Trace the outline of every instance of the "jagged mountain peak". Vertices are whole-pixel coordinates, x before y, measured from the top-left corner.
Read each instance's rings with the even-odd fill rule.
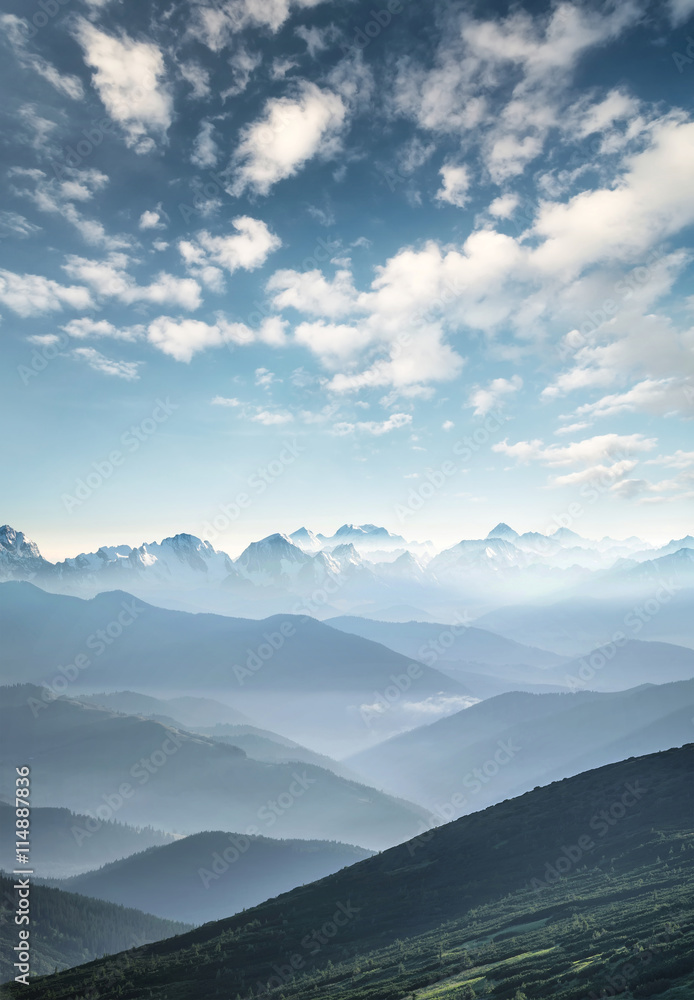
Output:
[[[487,534],[486,538],[489,539],[495,538],[514,539],[520,537],[517,532],[504,522],[500,522]]]
[[[4,524],[0,529],[0,549],[17,556],[35,559],[42,559],[41,555],[37,545],[32,541],[26,538],[23,532],[18,531],[8,524]]]

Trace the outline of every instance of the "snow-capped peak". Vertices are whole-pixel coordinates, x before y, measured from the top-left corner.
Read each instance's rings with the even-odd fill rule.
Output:
[[[19,558],[38,560],[42,559],[38,546],[27,538],[21,531],[19,532],[9,525],[0,526],[0,551],[7,553]]]
[[[518,533],[504,522],[500,522],[490,531],[486,537],[487,539],[498,538],[502,538],[508,540],[513,540],[519,537]]]

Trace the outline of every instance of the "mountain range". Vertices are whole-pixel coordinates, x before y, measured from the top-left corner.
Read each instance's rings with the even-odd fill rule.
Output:
[[[34,806],[59,806],[100,819],[117,819],[132,825],[149,825],[174,833],[189,834],[207,830],[232,830],[248,835],[348,841],[370,849],[381,849],[413,834],[419,827],[426,813],[419,807],[310,764],[258,762],[237,747],[140,717],[120,715],[62,697],[46,703],[41,688],[25,684],[1,689],[0,728],[9,747],[23,741],[30,749]],[[0,796],[7,801],[14,791],[14,775],[4,771],[0,779]]]
[[[590,540],[562,526],[551,533],[517,532],[502,522],[481,539],[464,539],[440,552],[430,543],[410,542],[380,526],[345,524],[330,536],[303,527],[289,534],[274,533],[249,545],[235,558],[215,549],[209,541],[184,533],[134,547],[127,545],[107,546],[54,563],[44,559],[35,543],[7,524],[0,529],[0,580],[29,580],[50,591],[90,597],[104,590],[121,589],[164,606],[263,617],[289,608],[321,618],[347,613],[370,616],[400,605],[413,608],[416,617],[450,620],[462,605],[477,615],[512,602],[520,589],[532,600],[622,595],[629,597],[648,596],[663,580],[678,588],[694,586],[694,539],[691,534],[656,548],[638,538]]]
[[[38,877],[51,878],[66,878],[81,874],[150,847],[168,844],[176,840],[172,834],[148,826],[136,828],[112,819],[95,822],[93,817],[72,812],[66,808],[33,806],[31,811],[32,865]],[[11,872],[15,866],[14,842],[5,837],[0,848],[0,868]],[[14,818],[14,809],[8,802],[0,801],[0,828],[8,830]]]
[[[256,905],[268,898],[322,878],[370,856],[371,851],[341,843],[304,840],[281,840],[216,831],[195,834],[161,847],[154,847],[92,871],[67,879],[51,882],[55,887],[147,912],[163,918],[182,920],[191,924],[199,924],[229,916]]]
[[[676,683],[656,685],[649,684],[616,693],[581,692],[558,694],[507,693],[482,701],[471,708],[402,734],[346,759],[349,766],[372,784],[429,808],[433,824],[491,805],[535,787],[630,757],[654,752],[687,742],[692,738],[694,710],[694,679]]]
[[[4,677],[7,683],[43,683],[61,693],[67,690],[88,693],[132,687],[156,697],[207,696],[227,704],[264,727],[335,758],[415,723],[434,710],[440,715],[476,701],[461,683],[426,664],[416,663],[385,646],[332,628],[307,616],[284,614],[260,621],[207,614],[194,614],[158,608],[122,592],[106,592],[89,600],[47,593],[30,583],[0,583],[0,628],[4,644]],[[367,712],[362,707],[380,703],[388,710]]]

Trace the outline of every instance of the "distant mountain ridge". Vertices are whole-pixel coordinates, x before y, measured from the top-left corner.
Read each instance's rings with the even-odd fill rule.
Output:
[[[344,524],[331,536],[302,527],[288,535],[278,531],[248,545],[235,560],[195,535],[183,533],[134,547],[127,545],[107,546],[54,563],[45,560],[36,545],[7,524],[0,531],[0,580],[29,580],[50,591],[89,596],[108,589],[120,589],[176,607],[229,613],[232,609],[252,617],[260,617],[295,606],[321,618],[346,610],[369,616],[391,606],[412,605],[444,621],[463,600],[468,606],[510,603],[521,587],[531,596],[556,595],[558,591],[609,594],[617,588],[637,593],[658,577],[673,577],[681,586],[694,586],[694,540],[691,534],[660,547],[650,547],[639,538],[590,540],[563,526],[549,534],[516,531],[504,522],[497,525],[484,538],[463,540],[438,552],[430,542],[411,542],[379,525]]]
[[[32,684],[0,688],[0,728],[8,746],[21,738],[30,746],[34,807],[65,807],[75,812],[188,835],[205,830],[231,830],[274,837],[346,841],[377,850],[415,832],[425,812],[413,803],[397,800],[370,787],[311,764],[261,762],[248,757],[243,750],[196,733],[178,729],[141,717],[119,715],[79,702],[61,698],[45,703],[42,690]],[[7,801],[14,791],[14,778],[6,768],[0,775],[0,795]]]
[[[158,917],[198,924],[230,916],[278,894],[324,877],[370,856],[373,852],[344,843],[312,840],[273,840],[266,837],[216,831],[194,834],[163,847],[154,847],[73,878],[51,882],[55,887],[151,913]]]

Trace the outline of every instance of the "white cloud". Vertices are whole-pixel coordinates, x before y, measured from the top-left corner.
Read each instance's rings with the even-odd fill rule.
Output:
[[[86,317],[72,320],[60,328],[70,336],[77,339],[86,339],[90,337],[109,337],[115,339],[130,341],[136,340],[143,334],[144,330],[143,326],[123,327],[117,327],[107,320],[96,320]]]
[[[74,202],[82,204],[93,199],[95,195],[105,187],[109,180],[107,175],[94,168],[77,169],[65,166],[57,160],[52,164],[56,176],[49,178],[42,170],[25,170],[14,168],[7,172],[10,176],[33,186],[18,187],[13,184],[13,192],[32,201],[39,211],[59,215],[78,230],[85,242],[111,250],[122,249],[131,245],[133,238],[126,236],[115,236],[108,234],[101,222],[86,217]]]
[[[554,469],[576,466],[582,467],[575,471],[553,476],[550,482],[555,487],[576,486],[593,481],[599,480],[611,488],[635,468],[642,453],[652,451],[658,442],[655,438],[646,438],[641,434],[622,435],[611,433],[581,440],[566,445],[552,444],[546,447],[541,440],[520,441],[510,445],[506,439],[491,446],[493,451],[514,458],[522,464],[537,462]]]
[[[165,228],[165,224],[161,221],[161,216],[159,211],[147,210],[141,214],[139,221],[139,227],[141,230],[160,229]]]
[[[694,189],[689,180],[694,172],[694,124],[670,118],[653,126],[650,147],[627,158],[623,175],[611,187],[581,192],[566,203],[546,203],[541,208],[532,232],[543,241],[531,255],[532,264],[541,272],[569,277],[578,273],[588,264],[611,259],[631,260],[694,221]]]
[[[198,167],[203,168],[214,167],[218,161],[219,151],[214,138],[214,126],[212,122],[208,121],[203,121],[201,125],[200,130],[195,140],[193,152],[191,156],[191,161]]]
[[[327,367],[337,367],[346,360],[356,358],[372,339],[367,329],[344,324],[334,324],[317,321],[300,323],[297,327],[293,336],[296,342],[306,347],[319,356]]]
[[[519,391],[523,385],[523,380],[519,375],[513,375],[510,380],[502,377],[492,380],[486,388],[482,387],[478,388],[471,393],[467,405],[474,408],[474,416],[485,416],[491,411],[502,405],[505,397]]]
[[[616,121],[633,120],[639,111],[639,101],[618,88],[610,91],[603,99],[593,103],[581,104],[570,112],[565,123],[565,128],[569,129],[583,138],[596,133],[605,133]]]
[[[412,423],[412,416],[404,413],[395,413],[383,421],[371,421],[351,423],[347,422],[341,422],[334,425],[331,432],[337,436],[347,436],[359,431],[376,436],[381,436],[392,431],[408,426]]]
[[[573,434],[591,425],[587,422],[583,421],[578,422],[575,422],[568,425],[561,426],[554,431],[555,435]]]
[[[470,185],[470,178],[468,168],[464,165],[456,165],[449,163],[443,165],[439,172],[442,179],[442,185],[436,194],[435,199],[458,207],[464,207],[469,200],[468,193]]]
[[[433,65],[421,63],[414,57],[401,58],[394,82],[392,101],[395,111],[413,118],[421,129],[465,137],[466,144],[477,144],[493,181],[499,183],[519,173],[542,152],[551,129],[561,123],[572,75],[582,55],[614,38],[640,18],[640,4],[628,1],[600,12],[578,3],[564,2],[534,16],[519,8],[504,17],[475,19],[466,5],[452,16],[435,51]]]
[[[492,216],[503,219],[509,219],[513,214],[518,205],[520,200],[518,195],[513,193],[506,193],[494,199],[489,206],[489,211]]]
[[[51,311],[59,311],[65,306],[81,310],[92,308],[93,304],[88,288],[79,286],[64,286],[51,279],[38,275],[26,274],[20,275],[0,268],[0,302],[22,317],[36,316]]]
[[[152,150],[154,144],[150,136],[152,132],[159,137],[164,136],[172,121],[173,101],[167,82],[162,52],[154,42],[135,41],[123,32],[119,38],[106,34],[84,19],[79,19],[76,28],[76,37],[83,50],[86,64],[94,70],[93,83],[107,111],[124,129],[127,144],[141,154]]]
[[[255,70],[263,62],[260,53],[254,53],[241,45],[231,57],[228,62],[232,73],[231,83],[219,94],[223,102],[230,97],[238,96],[245,91]]]
[[[324,50],[339,37],[339,31],[334,24],[330,24],[323,28],[313,25],[309,27],[302,25],[298,26],[295,30],[295,34],[306,43],[308,55],[312,58],[316,58],[317,55]]]
[[[245,403],[236,398],[216,396],[211,401],[212,405],[220,406],[237,409],[239,413],[240,418],[267,426],[280,426],[294,421],[293,414],[285,410],[273,410]]]
[[[593,465],[600,461],[628,454],[652,450],[658,442],[653,438],[644,438],[643,434],[622,435],[610,433],[563,445],[555,444],[545,446],[541,440],[521,441],[509,446],[507,439],[492,446],[493,451],[515,458],[522,463],[537,461],[552,467],[566,466],[576,464]]]
[[[338,270],[332,281],[327,280],[320,270],[301,272],[287,269],[276,271],[267,282],[267,290],[273,294],[272,299],[274,307],[278,309],[292,308],[304,313],[331,318],[342,317],[354,311],[356,304],[357,294],[352,282],[351,272],[347,269]]]
[[[107,260],[97,261],[73,255],[69,256],[63,267],[67,274],[91,286],[98,296],[115,298],[123,303],[148,302],[160,305],[171,304],[190,310],[198,308],[201,302],[201,290],[197,282],[191,278],[178,278],[165,272],[160,272],[149,285],[140,286],[126,270],[129,262],[127,255],[115,253],[110,255]]]
[[[442,424],[442,428],[444,431],[448,431],[454,428],[455,425],[453,421],[449,420],[447,420]]]
[[[229,345],[244,346],[255,343],[263,343],[269,346],[281,346],[286,342],[285,323],[278,317],[266,317],[256,331],[239,322],[230,322],[220,315],[214,324],[192,319],[176,319],[162,315],[149,324],[147,335],[149,342],[166,354],[181,362],[189,363],[195,354],[208,348]]]
[[[293,421],[294,417],[291,413],[284,411],[279,412],[264,410],[260,410],[249,418],[253,421],[260,423],[265,426],[272,426],[285,424]]]
[[[93,369],[102,373],[131,381],[139,379],[139,372],[142,362],[129,362],[119,361],[108,358],[95,349],[86,347],[73,349],[73,356],[83,360]]]
[[[180,63],[178,68],[182,76],[191,86],[191,98],[197,100],[205,98],[211,93],[209,72],[198,63],[190,61],[185,63]]]
[[[673,24],[678,25],[688,20],[694,13],[694,0],[669,0],[668,5]]]
[[[347,110],[342,98],[332,91],[321,89],[313,83],[303,81],[296,98],[273,98],[266,103],[262,118],[245,128],[234,157],[236,178],[232,185],[233,193],[240,196],[247,188],[264,195],[279,181],[295,174],[309,160],[315,156],[331,156],[339,147],[339,134],[344,124]]]
[[[0,237],[8,235],[10,233],[16,237],[28,237],[40,231],[41,227],[31,222],[24,216],[16,212],[7,210],[0,211]]]
[[[56,67],[41,56],[27,50],[27,41],[29,37],[29,25],[27,21],[12,14],[0,15],[0,27],[7,41],[13,50],[19,64],[23,68],[32,70],[48,82],[58,91],[71,99],[80,100],[84,99],[84,92],[82,84],[79,78],[71,74],[62,74]]]
[[[240,269],[251,271],[263,265],[269,255],[281,246],[281,241],[263,221],[246,216],[239,216],[231,221],[236,233],[224,236],[215,236],[205,230],[198,232],[193,240],[180,240],[178,247],[188,269],[216,290],[224,290],[220,268],[231,274]]]
[[[226,407],[235,408],[239,407],[243,405],[239,399],[235,398],[216,396],[211,401],[212,405],[218,405]]]
[[[665,455],[652,459],[647,460],[644,464],[651,465],[664,465],[669,468],[680,470],[690,469],[694,464],[694,451],[687,452],[680,449],[671,455]]]
[[[209,7],[197,5],[193,8],[192,21],[187,32],[215,52],[219,52],[230,44],[246,27],[265,27],[276,33],[294,10],[310,8],[318,5],[323,0],[223,0]]]
[[[624,392],[605,396],[595,402],[581,405],[576,410],[577,415],[595,418],[606,417],[626,412],[644,412],[662,416],[673,415],[677,413],[687,413],[694,416],[694,396],[692,380],[671,377],[662,379],[646,379]],[[687,387],[691,388],[689,395],[685,391]]]

